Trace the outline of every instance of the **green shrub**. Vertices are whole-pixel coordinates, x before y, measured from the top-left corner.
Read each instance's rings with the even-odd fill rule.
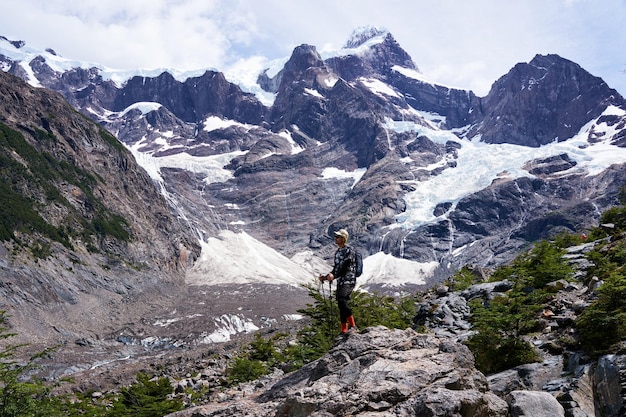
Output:
[[[276,340],[283,337],[282,334],[266,339],[259,333],[256,333],[254,340],[250,343],[248,348],[250,359],[267,363],[268,366],[273,366],[281,360],[281,356],[275,344]]]
[[[477,369],[486,374],[491,374],[500,372],[522,364],[536,362],[538,357],[533,347],[527,342],[517,337],[508,337],[490,329],[483,329],[468,340],[467,344],[474,355]]]
[[[622,232],[626,230],[626,206],[620,206],[618,207],[613,207],[603,212],[600,219],[600,223],[603,224],[612,223],[615,227],[614,231],[617,233]]]
[[[235,358],[233,362],[229,367],[227,371],[227,378],[232,383],[241,383],[254,380],[266,374],[268,370],[266,366],[261,360],[248,358],[248,357],[243,356]]]
[[[543,288],[548,283],[562,279],[570,280],[573,272],[572,268],[563,257],[565,251],[554,243],[546,240],[542,240],[534,245],[529,251],[520,255],[509,265],[502,266],[495,271],[492,276],[492,281],[497,281],[505,279],[520,283],[522,286],[526,286],[534,288]]]
[[[576,319],[576,326],[580,334],[583,347],[590,353],[596,356],[609,352],[614,345],[626,338],[626,277],[622,264],[601,275],[604,282],[597,291],[599,297]]]
[[[536,361],[537,356],[532,345],[523,340],[522,336],[536,330],[538,325],[538,314],[541,309],[541,304],[535,303],[534,297],[528,297],[518,290],[512,290],[508,294],[497,297],[488,304],[483,304],[482,300],[474,300],[470,303],[472,314],[473,329],[477,332],[467,340],[467,345],[474,354],[477,368],[487,374],[498,372],[519,365]]]
[[[564,232],[560,233],[554,237],[554,244],[559,248],[566,248],[579,245],[586,242],[584,238],[583,240],[582,233],[577,234]]]
[[[330,290],[324,287],[318,288],[311,286],[306,286],[309,296],[313,299],[313,303],[297,311],[307,317],[308,323],[299,333],[298,338],[298,347],[297,351],[298,355],[295,359],[302,364],[307,363],[320,357],[328,351],[332,346],[334,339],[338,334],[339,328],[339,310]]]
[[[138,380],[130,386],[122,388],[119,396],[113,404],[112,408],[107,412],[107,416],[120,417],[160,417],[183,409],[184,405],[181,400],[168,398],[173,392],[172,386],[168,378],[151,379],[147,374],[139,373],[136,378]]]
[[[446,284],[449,286],[451,291],[462,291],[468,288],[472,285],[480,283],[483,279],[471,271],[473,270],[468,266],[464,266],[451,277],[447,280]]]
[[[412,326],[416,311],[416,298],[412,296],[406,296],[397,298],[376,293],[370,293],[356,290],[352,296],[352,310],[358,327],[363,328],[380,325],[390,328],[405,329]]]
[[[277,347],[275,342],[280,339],[284,338],[284,334],[278,334],[265,340],[260,333],[256,333],[254,338],[231,363],[226,372],[229,382],[236,384],[256,379],[265,374],[284,360],[284,355]]]
[[[626,207],[620,206],[605,211],[601,216],[600,223],[613,223],[616,227],[611,230],[611,239],[597,242],[593,250],[586,255],[592,265],[587,271],[587,282],[596,277],[604,283],[597,289],[597,299],[576,319],[576,327],[580,335],[581,344],[591,355],[596,356],[610,352],[616,344],[626,339],[626,240],[622,234],[625,229]],[[604,237],[608,235],[607,230],[598,228],[591,231],[595,237]],[[620,195],[620,201],[623,201],[623,195]]]
[[[524,336],[539,330],[539,315],[550,296],[545,284],[561,279],[571,279],[572,269],[563,258],[564,250],[553,242],[541,241],[527,252],[522,254],[509,264],[499,267],[490,278],[495,281],[507,279],[513,283],[513,288],[506,293],[488,302],[476,300],[470,303],[473,327],[476,333],[467,339],[467,345],[474,354],[478,369],[486,373],[498,372],[519,365],[536,361],[538,357],[532,345],[524,340]]]
[[[609,229],[601,227],[593,228],[588,235],[588,240],[598,240],[609,236],[613,236],[617,237],[626,230],[626,206],[623,205],[610,208],[603,212],[600,217],[600,224],[612,224],[614,225],[613,229]],[[626,193],[626,187],[621,188],[619,197],[622,202]]]

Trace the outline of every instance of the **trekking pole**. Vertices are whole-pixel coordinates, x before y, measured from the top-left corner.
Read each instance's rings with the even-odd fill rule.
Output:
[[[327,314],[328,313],[327,306],[328,306],[325,293],[325,289],[324,286],[323,281],[320,281],[321,285],[321,290],[323,298],[324,306],[324,311],[325,309]],[[329,319],[328,314],[326,318],[328,322]]]
[[[328,281],[329,287],[329,327],[330,331],[329,333],[332,341],[332,334],[333,332],[332,327],[334,319],[333,309],[332,302],[332,281]]]
[[[330,288],[328,303],[325,294],[325,290],[324,285],[322,280],[321,284],[324,303],[324,308],[326,311],[326,318],[328,327],[329,335],[328,333],[329,342],[332,346],[332,317],[331,300],[332,292],[331,283],[329,280],[329,290]]]
[[[326,305],[326,299],[324,286],[322,281],[321,283],[321,287],[324,303],[325,307]]]

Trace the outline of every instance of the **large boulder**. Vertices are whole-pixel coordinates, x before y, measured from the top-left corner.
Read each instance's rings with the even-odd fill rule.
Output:
[[[551,394],[541,391],[514,391],[509,394],[510,400],[511,417],[518,417],[527,416],[532,417],[564,417],[565,415],[563,407],[559,403]]]
[[[626,391],[626,355],[606,355],[599,358],[595,375],[595,382],[597,396],[596,400],[603,415],[612,416],[623,415],[626,405],[625,397]]]
[[[486,377],[474,367],[473,357],[467,347],[446,338],[440,338],[430,334],[420,334],[411,329],[393,331],[379,325],[337,340],[334,347],[323,357],[284,377],[261,392],[253,390],[248,393],[244,388],[233,399],[223,403],[215,403],[190,409],[172,415],[177,417],[234,415],[244,409],[249,416],[329,416],[333,415],[370,416],[376,415],[413,416],[434,416],[443,415],[464,417],[507,416],[508,407],[505,401],[489,391]]]

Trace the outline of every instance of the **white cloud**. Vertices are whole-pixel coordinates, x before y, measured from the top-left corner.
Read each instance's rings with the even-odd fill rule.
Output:
[[[288,56],[295,46],[304,43],[315,45],[320,50],[342,47],[354,27],[366,25],[382,26],[390,31],[427,77],[442,84],[474,90],[478,95],[485,95],[492,83],[519,62],[528,62],[536,54],[556,53],[579,64],[594,75],[602,77],[611,86],[626,96],[626,59],[623,52],[626,48],[626,3],[620,0],[593,1],[589,0],[528,0],[523,2],[431,0],[408,2],[400,0],[319,0],[313,4],[281,0],[108,0],[86,0],[78,2],[69,0],[0,0],[0,34],[15,40],[24,40],[33,47],[52,48],[67,58],[101,63],[112,68],[175,68],[183,70],[214,68],[225,71],[230,66],[258,56],[273,60]]]
[[[112,0],[105,2],[89,0],[79,2],[26,0],[11,5],[11,12],[2,14],[0,24],[4,31],[3,35],[25,40],[42,48],[51,47],[63,56],[70,57],[79,54],[78,59],[99,62],[114,68],[143,67],[147,68],[174,67],[185,70],[207,67],[220,67],[228,61],[233,47],[249,44],[254,38],[251,34],[255,27],[253,17],[243,9],[241,2],[185,0],[172,1],[160,0],[138,0],[128,1]]]

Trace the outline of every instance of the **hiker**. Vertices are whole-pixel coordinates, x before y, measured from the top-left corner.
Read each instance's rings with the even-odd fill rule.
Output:
[[[356,270],[355,253],[353,248],[347,244],[349,236],[348,232],[344,228],[334,232],[335,243],[338,247],[334,257],[334,266],[332,270],[329,274],[319,276],[320,281],[327,281],[331,282],[336,279],[337,281],[336,297],[339,309],[341,322],[341,332],[345,334],[351,329],[356,329],[355,321],[349,303],[351,294],[356,284]]]

